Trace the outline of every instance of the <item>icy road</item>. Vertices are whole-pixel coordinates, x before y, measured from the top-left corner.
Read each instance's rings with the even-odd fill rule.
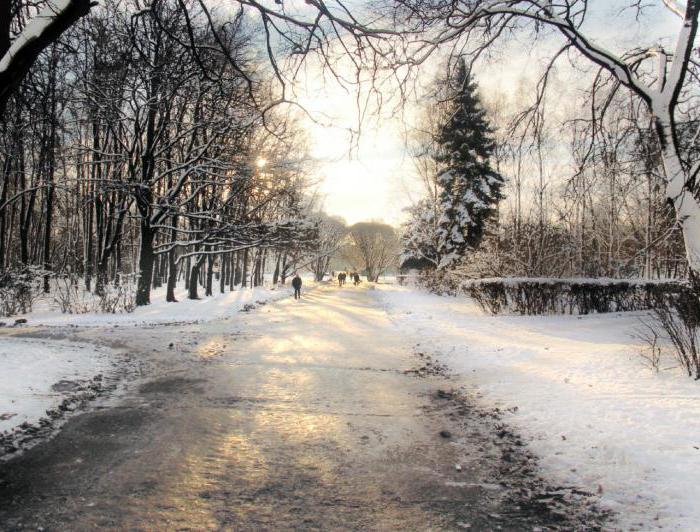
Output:
[[[286,299],[228,319],[192,325],[76,329],[70,340],[117,344],[143,360],[143,375],[129,382],[125,393],[70,419],[55,437],[0,466],[0,528],[44,530],[252,530],[275,529],[472,530],[595,529],[602,520],[587,496],[548,486],[517,435],[500,425],[496,414],[480,409],[460,393],[446,370],[415,350],[411,340],[402,336],[383,310],[375,291],[364,288],[325,287],[308,292],[301,301]]]

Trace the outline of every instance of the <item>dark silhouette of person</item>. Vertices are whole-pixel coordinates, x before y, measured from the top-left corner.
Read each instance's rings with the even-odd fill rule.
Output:
[[[360,283],[360,277],[358,273],[354,271],[353,278],[355,286],[359,285]]]
[[[338,275],[338,279],[339,287],[342,287],[344,284],[346,279],[346,275],[344,272],[340,272]]]
[[[300,299],[301,295],[302,280],[300,276],[296,273],[295,276],[292,280],[292,285],[294,289],[294,298],[296,299]]]

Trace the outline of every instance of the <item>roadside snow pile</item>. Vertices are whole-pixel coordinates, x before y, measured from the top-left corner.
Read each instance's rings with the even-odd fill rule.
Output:
[[[81,402],[97,395],[102,390],[104,377],[113,370],[114,360],[110,352],[93,347],[61,342],[29,339],[0,338],[0,456],[13,452],[22,446],[22,441],[32,439],[38,432],[51,429],[56,419],[62,417],[64,413],[77,407]]]
[[[617,512],[621,529],[655,528],[693,530],[700,524],[700,481],[700,384],[687,378],[678,368],[664,370],[658,376],[645,367],[639,353],[643,348],[633,335],[640,327],[640,313],[540,317],[484,315],[475,303],[464,297],[444,297],[383,284],[376,292],[399,327],[425,351],[458,372],[462,381],[488,403],[504,411],[504,420],[526,437],[546,473],[564,485],[574,485],[601,495],[601,504]]]
[[[234,291],[228,291],[222,294],[217,291],[213,295],[194,300],[188,299],[186,291],[182,285],[176,291],[176,303],[165,302],[165,286],[151,291],[151,305],[136,308],[134,312],[112,314],[106,313],[65,314],[60,312],[52,302],[43,300],[36,303],[32,312],[17,317],[26,318],[30,325],[57,326],[95,326],[182,323],[192,323],[229,317],[242,310],[247,310],[255,306],[293,295],[291,287],[269,288],[265,287],[247,288],[238,288]],[[314,283],[310,280],[304,279],[304,290],[312,288]]]

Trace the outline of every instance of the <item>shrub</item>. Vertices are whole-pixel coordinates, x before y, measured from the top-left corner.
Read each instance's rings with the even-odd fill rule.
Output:
[[[114,314],[124,312],[129,313],[135,310],[135,297],[136,289],[134,276],[128,275],[120,276],[117,284],[108,284],[103,287],[99,294],[93,294],[83,288],[82,284],[76,276],[66,275],[57,278],[54,293],[54,301],[63,313],[76,314],[83,314],[93,312],[109,313]]]
[[[43,278],[46,272],[40,269],[34,268],[26,268],[18,270],[7,270],[0,274],[0,316],[9,316],[31,312],[33,305],[37,298],[41,295]]]
[[[525,315],[570,314],[581,314],[644,310],[655,308],[656,304],[667,296],[675,298],[688,289],[686,284],[676,281],[631,280],[601,279],[513,278],[489,278],[465,281],[458,285],[458,290],[471,296],[485,311],[495,314],[510,312]]]
[[[655,322],[650,322],[642,318],[641,322],[644,328],[636,331],[633,336],[642,341],[644,344],[643,348],[640,350],[639,355],[646,365],[656,373],[659,373],[661,364],[663,351],[661,341],[661,337]]]
[[[425,281],[424,286],[439,294],[452,294],[465,293],[474,299],[484,311],[494,314],[509,312],[525,315],[576,314],[652,310],[653,321],[643,323],[647,329],[637,334],[648,345],[648,351],[641,355],[654,370],[658,370],[661,358],[661,350],[659,339],[667,339],[673,347],[674,355],[680,365],[689,376],[700,379],[700,299],[688,283],[677,281],[661,281],[637,279],[625,280],[599,278],[589,279],[529,278],[490,278],[461,281],[449,275],[435,275]]]
[[[668,294],[659,298],[654,307],[654,313],[656,320],[656,325],[649,326],[655,334],[662,336],[661,330],[666,333],[665,337],[670,341],[674,348],[675,358],[687,374],[697,380],[700,379],[700,355],[698,351],[700,340],[700,298],[688,288],[677,294]]]
[[[104,313],[112,313],[112,314],[124,312],[129,313],[133,312],[136,306],[135,301],[136,287],[135,280],[135,276],[129,275],[123,275],[119,277],[119,282],[113,285],[106,285],[98,297],[99,301],[99,310]]]
[[[94,298],[90,292],[84,289],[78,277],[74,275],[62,275],[56,277],[56,281],[54,285],[53,299],[56,304],[62,313],[75,314],[82,314],[95,311],[95,302]]]

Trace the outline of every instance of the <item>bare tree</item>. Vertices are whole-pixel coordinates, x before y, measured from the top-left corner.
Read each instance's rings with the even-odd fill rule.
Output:
[[[394,228],[386,224],[375,222],[360,222],[350,227],[349,234],[352,249],[361,259],[369,282],[378,282],[379,277],[390,267],[396,265],[399,252],[399,244],[397,234]]]
[[[689,158],[683,142],[678,117],[684,110],[684,99],[693,98],[697,81],[692,54],[698,27],[700,0],[687,0],[684,5],[674,0],[663,0],[663,5],[679,18],[680,28],[673,51],[658,46],[640,47],[623,54],[617,54],[597,44],[585,33],[584,22],[590,10],[590,0],[564,0],[557,2],[546,0],[494,0],[443,2],[397,0],[393,3],[399,24],[404,28],[410,28],[421,37],[408,46],[410,64],[423,60],[442,47],[451,47],[457,50],[471,49],[473,58],[477,58],[498,39],[527,24],[538,33],[545,29],[555,29],[566,41],[552,60],[552,64],[570,50],[574,50],[601,69],[596,82],[599,87],[601,78],[608,78],[616,90],[624,87],[642,101],[651,115],[665,170],[666,197],[674,206],[677,220],[683,230],[687,258],[692,278],[700,290],[700,204],[697,197],[700,192],[697,175],[700,170],[700,160]],[[550,67],[540,82],[539,92],[543,93],[547,86]],[[655,61],[655,73],[650,76],[647,66],[650,61]],[[644,7],[638,2],[630,1],[630,6],[641,11]]]
[[[310,218],[318,222],[318,240],[313,248],[310,266],[316,281],[323,281],[324,277],[328,270],[331,260],[340,248],[347,229],[343,220],[336,217],[332,217],[322,213],[318,213]]]

